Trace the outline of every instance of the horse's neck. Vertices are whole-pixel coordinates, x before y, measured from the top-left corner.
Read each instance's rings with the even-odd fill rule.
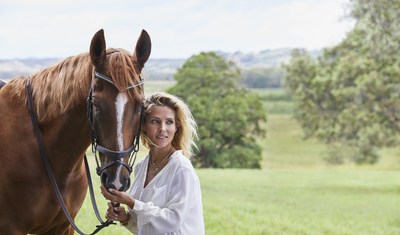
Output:
[[[84,102],[78,105],[69,112],[63,114],[59,117],[50,121],[42,123],[43,137],[44,143],[48,151],[48,155],[51,160],[54,170],[60,172],[70,172],[75,169],[78,169],[76,164],[80,164],[84,153],[90,144],[90,136],[89,125],[86,116],[86,107]]]
[[[40,72],[32,77],[32,91],[35,95],[34,100],[36,110],[43,137],[43,141],[54,168],[63,170],[73,169],[76,163],[82,160],[82,156],[90,143],[90,139],[88,123],[86,111],[86,100],[89,90],[91,78],[92,68],[87,56],[79,56],[67,59],[54,66]],[[71,65],[77,63],[82,64],[77,68],[71,68]]]

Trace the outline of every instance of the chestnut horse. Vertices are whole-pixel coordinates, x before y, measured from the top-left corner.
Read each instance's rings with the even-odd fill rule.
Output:
[[[18,77],[5,84],[0,90],[0,234],[15,235],[32,234],[72,235],[74,231],[63,212],[53,190],[41,158],[40,150],[30,113],[29,103],[31,103],[36,116],[44,151],[47,155],[54,177],[71,217],[75,218],[85,198],[88,186],[84,163],[84,155],[91,142],[99,152],[98,169],[102,184],[107,188],[115,188],[119,190],[125,190],[129,187],[131,166],[129,160],[132,147],[140,128],[140,111],[144,95],[141,71],[150,55],[151,43],[149,35],[143,30],[138,40],[133,55],[121,49],[106,49],[103,29],[93,36],[90,46],[90,51],[64,60],[29,77]],[[28,100],[31,92],[32,100]]]

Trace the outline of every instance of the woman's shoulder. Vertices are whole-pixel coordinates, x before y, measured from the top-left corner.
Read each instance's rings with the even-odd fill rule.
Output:
[[[190,159],[183,154],[182,150],[176,150],[171,156],[171,161],[177,170],[182,170],[187,169],[191,171],[194,171],[194,168]]]
[[[171,155],[171,159],[172,159],[178,163],[179,164],[183,166],[187,165],[188,164],[192,165],[189,159],[189,158],[184,155],[182,150],[177,150]]]
[[[179,177],[183,177],[187,179],[192,179],[196,182],[200,181],[195,170],[189,158],[185,156],[181,150],[177,150],[171,157],[172,167],[173,176],[174,175],[179,178]]]

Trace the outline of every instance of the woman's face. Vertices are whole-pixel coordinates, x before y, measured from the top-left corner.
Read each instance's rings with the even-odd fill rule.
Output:
[[[171,146],[171,144],[177,130],[177,128],[174,110],[167,106],[155,106],[151,108],[150,113],[147,114],[146,121],[144,126],[144,130],[147,136],[152,142],[154,144],[159,148],[163,148]]]

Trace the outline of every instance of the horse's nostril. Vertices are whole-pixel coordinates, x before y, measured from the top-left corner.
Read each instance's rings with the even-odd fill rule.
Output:
[[[107,187],[107,183],[108,175],[106,172],[103,172],[101,175],[101,181],[103,185]]]
[[[125,191],[129,189],[130,185],[130,178],[128,177],[124,179],[126,180],[125,181],[123,186],[122,191]]]
[[[115,189],[119,191],[125,191],[129,189],[131,182],[130,175],[122,174],[117,174],[115,177],[112,172],[107,171],[103,171],[100,177],[102,185],[107,189]]]
[[[129,177],[127,180],[126,186],[128,190],[129,186],[130,188],[130,182],[131,184],[130,179]]]

